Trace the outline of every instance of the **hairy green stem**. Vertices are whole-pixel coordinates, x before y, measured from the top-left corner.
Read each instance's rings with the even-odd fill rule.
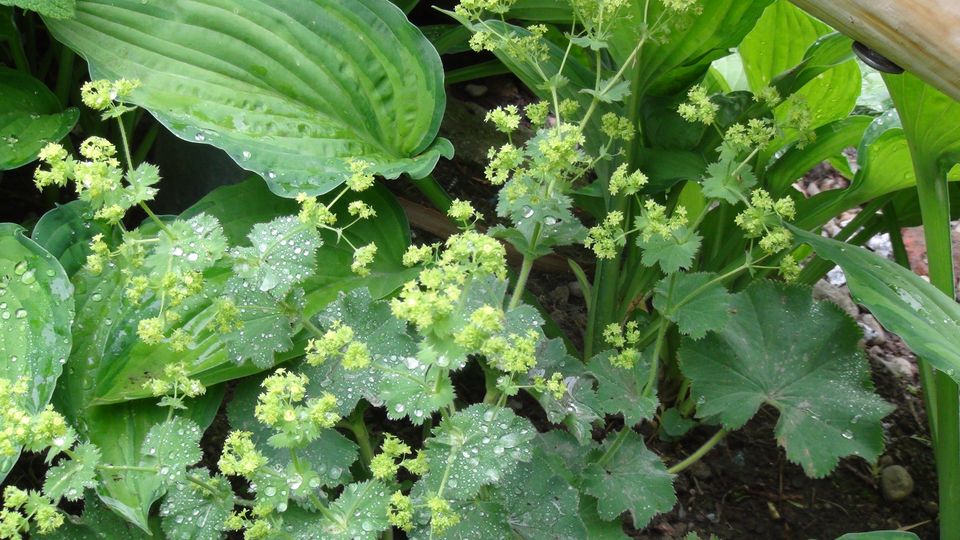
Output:
[[[535,259],[534,256],[524,253],[520,271],[513,292],[507,308],[511,310],[515,308],[519,305]],[[538,241],[541,229],[541,225],[538,221],[534,227],[532,238],[530,245],[530,251],[534,250]]]
[[[373,458],[374,453],[369,434],[363,419],[363,408],[358,407],[344,424],[354,436],[358,445],[362,462],[365,468],[369,468],[369,465]]]
[[[668,469],[669,474],[678,474],[698,461],[717,445],[728,433],[726,429],[721,429],[716,433],[698,449],[688,457]]]

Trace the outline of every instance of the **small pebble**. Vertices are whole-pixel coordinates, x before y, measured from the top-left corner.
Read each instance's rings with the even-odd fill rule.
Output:
[[[864,314],[859,323],[864,332],[864,337],[867,343],[875,345],[881,345],[886,342],[886,334],[884,330],[877,320],[870,314]]]
[[[899,465],[894,465],[884,468],[881,474],[881,486],[883,495],[886,500],[893,502],[901,501],[909,497],[913,490],[914,486],[914,482],[908,471],[903,467]]]
[[[923,507],[924,511],[932,517],[936,517],[939,513],[939,507],[937,502],[931,501],[927,501],[923,503]]]
[[[476,98],[480,97],[484,95],[488,92],[488,87],[484,85],[474,84],[467,84],[464,88],[467,94],[472,97]]]
[[[570,295],[576,298],[583,298],[583,292],[578,281],[573,281],[567,285]]]
[[[856,318],[859,314],[859,309],[852,299],[849,293],[844,289],[825,280],[821,280],[814,285],[813,292],[814,299],[819,300],[824,300],[832,302],[838,306],[850,316]]]
[[[690,466],[690,472],[697,478],[701,480],[709,479],[712,475],[712,470],[707,464],[702,461],[699,461]]]

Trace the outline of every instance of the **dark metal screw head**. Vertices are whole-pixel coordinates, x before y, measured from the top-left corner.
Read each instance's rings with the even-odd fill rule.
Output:
[[[860,42],[853,42],[853,50],[862,61],[871,67],[881,72],[893,74],[902,74],[904,69],[889,59]]]

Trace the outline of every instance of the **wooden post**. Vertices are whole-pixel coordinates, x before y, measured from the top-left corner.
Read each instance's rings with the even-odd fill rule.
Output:
[[[955,99],[960,100],[960,0],[791,0],[796,5],[841,32],[866,45]]]

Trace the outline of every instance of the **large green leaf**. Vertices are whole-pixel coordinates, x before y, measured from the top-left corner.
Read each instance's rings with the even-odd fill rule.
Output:
[[[728,55],[731,48],[737,46],[754,25],[771,0],[712,0],[698,4],[703,8],[700,14],[691,16],[690,20],[674,28],[661,39],[647,39],[639,56],[640,60],[633,75],[633,92],[643,96],[651,88],[657,95],[679,90],[687,84],[694,82],[705,74],[711,62]],[[627,9],[628,13],[619,19],[613,31],[611,42],[611,52],[619,64],[626,59],[648,29],[641,23],[644,19],[644,12],[649,4],[647,21],[651,24],[665,16],[666,7],[660,1],[632,0]]]
[[[90,332],[107,332],[110,336],[107,359],[103,362],[106,367],[96,374],[94,393],[88,399],[103,403],[143,398],[149,395],[142,387],[145,378],[158,373],[170,362],[186,362],[192,374],[206,384],[213,384],[255,373],[264,368],[250,363],[237,364],[229,358],[221,335],[214,327],[213,316],[216,309],[210,300],[198,299],[184,315],[182,327],[190,333],[196,346],[184,352],[175,352],[166,345],[148,345],[136,340],[136,323],[150,312],[145,308],[134,308],[126,303],[120,286],[109,287],[110,275],[98,280],[79,279],[100,290],[97,297],[116,304],[109,308],[91,305],[105,310],[90,320],[113,320],[113,327],[91,326]],[[378,187],[364,192],[361,198],[377,211],[377,219],[357,223],[345,234],[355,246],[375,242],[379,250],[368,277],[360,277],[349,271],[353,250],[344,242],[339,243],[333,234],[324,234],[324,245],[317,250],[314,276],[305,283],[305,313],[309,315],[320,311],[343,290],[366,287],[378,298],[392,292],[410,277],[411,270],[399,263],[409,241],[409,229],[404,214],[386,188]],[[283,214],[294,212],[295,205],[270,193],[259,180],[254,179],[237,185],[218,189],[187,210],[181,217],[197,216],[201,211],[220,219],[225,233],[232,242],[243,242],[255,222],[269,220]],[[273,357],[278,363],[301,355],[306,336],[298,336],[293,347]],[[208,274],[207,282],[225,284],[230,274],[224,268]],[[345,206],[357,196],[351,195],[342,198],[335,209],[345,215]]]
[[[811,46],[817,47],[816,40],[832,32],[829,27],[804,12],[786,0],[778,0],[767,8],[755,27],[744,39],[739,48],[751,89],[755,92],[771,84],[779,74],[804,62]],[[861,88],[860,68],[853,62],[848,40],[843,40],[845,62],[826,70],[805,84],[797,93],[805,99],[811,110],[812,128],[846,117],[852,111]],[[783,105],[776,110],[777,117],[785,116],[788,105]],[[770,152],[783,145],[782,141],[774,145]]]
[[[657,455],[646,448],[640,435],[631,430],[621,438],[609,437],[600,450],[595,452],[598,458],[583,471],[583,490],[598,499],[597,511],[600,517],[608,522],[624,512],[629,511],[636,527],[643,528],[656,514],[668,511],[675,505],[677,500],[673,485],[673,478]]]
[[[53,18],[68,18],[74,15],[76,0],[0,0],[0,5],[11,6],[16,6],[23,9],[36,11],[42,15]]]
[[[451,156],[452,148],[448,141],[436,138],[445,103],[442,67],[437,52],[396,6],[385,0],[201,0],[79,0],[75,19],[64,21],[46,20],[55,37],[85,57],[95,78],[139,78],[144,85],[130,99],[145,108],[180,137],[221,147],[241,166],[264,176],[274,192],[288,197],[302,191],[320,195],[338,186],[349,172],[349,158],[366,159],[377,173],[392,178],[406,172],[417,178],[429,173],[441,155]]]
[[[75,126],[80,112],[74,108],[64,110],[56,96],[40,81],[22,72],[0,66],[0,170],[12,169],[33,161],[46,143],[59,141]]]
[[[87,202],[76,200],[46,212],[35,225],[31,234],[31,238],[59,260],[68,276],[72,276],[80,270],[90,252],[89,243],[95,235],[100,234],[107,238],[111,237],[112,229],[105,223],[91,219],[93,214]]]
[[[883,449],[883,432],[879,421],[893,409],[872,392],[868,366],[857,344],[860,334],[855,322],[832,303],[813,303],[810,288],[759,281],[734,298],[730,323],[698,342],[685,337],[679,353],[682,371],[691,379],[699,416],[718,420],[727,429],[739,429],[766,403],[781,412],[775,430],[776,439],[785,449],[788,460],[801,465],[810,477],[823,477],[835,467],[840,457],[855,454],[872,461]]]
[[[74,315],[73,288],[59,262],[41,247],[24,235],[24,230],[16,224],[1,223],[0,228],[0,377],[12,382],[22,377],[28,381],[29,391],[20,398],[21,406],[31,413],[37,413],[50,402],[54,389],[70,350],[72,337],[70,330]],[[0,480],[4,479],[17,458],[16,454],[0,461]]]
[[[90,492],[84,500],[83,513],[80,519],[68,519],[56,533],[59,540],[115,540],[121,538],[129,540],[145,540],[152,537],[141,530],[136,528],[111,511],[101,502],[97,496]],[[151,524],[151,529],[154,534],[160,534],[159,522],[155,520]]]
[[[913,352],[956,380],[960,382],[960,304],[909,270],[862,248],[794,229],[799,240],[812,246],[818,255],[841,266],[847,279],[847,284],[855,300],[866,307],[886,329],[900,336]]]

